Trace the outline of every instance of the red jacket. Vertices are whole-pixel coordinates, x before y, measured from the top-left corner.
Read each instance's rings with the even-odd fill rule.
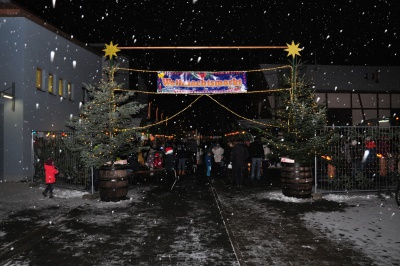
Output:
[[[45,180],[46,184],[51,184],[56,182],[56,180],[55,176],[58,172],[58,171],[55,166],[51,165],[44,164],[45,174]]]
[[[371,149],[376,148],[376,145],[374,141],[368,140],[370,141],[366,141],[366,147],[367,149]]]
[[[162,168],[162,160],[159,154],[157,153],[156,152],[153,164],[153,166],[155,169],[159,169]]]

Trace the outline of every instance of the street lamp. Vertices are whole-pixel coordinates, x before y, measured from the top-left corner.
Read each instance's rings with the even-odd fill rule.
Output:
[[[12,104],[12,110],[15,111],[15,82],[12,82],[12,87],[6,89],[1,91],[0,94],[1,97],[4,98],[11,99],[13,101]],[[11,88],[11,93],[6,92],[4,91],[10,90]]]

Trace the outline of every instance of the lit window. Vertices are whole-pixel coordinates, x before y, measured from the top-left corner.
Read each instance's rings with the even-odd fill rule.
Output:
[[[53,74],[49,74],[48,83],[48,92],[52,94],[53,92]]]
[[[68,99],[71,100],[73,100],[73,94],[72,87],[71,83],[68,83],[67,86]]]
[[[58,95],[62,97],[63,95],[63,79],[59,79],[58,84]]]
[[[41,90],[42,88],[42,69],[38,68],[37,67],[36,74],[36,88]]]

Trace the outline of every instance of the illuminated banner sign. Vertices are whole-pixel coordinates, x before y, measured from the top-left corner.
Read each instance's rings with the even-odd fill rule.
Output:
[[[200,94],[223,93],[243,93],[247,92],[247,81],[245,72],[158,72],[157,87],[157,92],[162,93],[187,94]]]

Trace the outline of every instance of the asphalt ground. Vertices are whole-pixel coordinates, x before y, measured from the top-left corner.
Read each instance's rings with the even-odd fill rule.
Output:
[[[346,204],[323,200],[313,201],[297,204],[267,199],[261,196],[264,192],[278,189],[272,180],[267,178],[255,183],[246,182],[245,187],[240,190],[230,184],[229,179],[218,177],[208,179],[202,173],[181,178],[171,191],[170,184],[149,181],[136,183],[129,191],[127,200],[120,202],[99,202],[97,198],[88,200],[78,199],[73,201],[58,198],[50,199],[42,197],[43,187],[33,187],[23,183],[11,184],[0,183],[1,205],[0,265],[375,265],[373,261],[357,250],[351,243],[338,242],[330,239],[329,234],[305,226],[301,218],[306,212],[342,212],[348,207]]]

